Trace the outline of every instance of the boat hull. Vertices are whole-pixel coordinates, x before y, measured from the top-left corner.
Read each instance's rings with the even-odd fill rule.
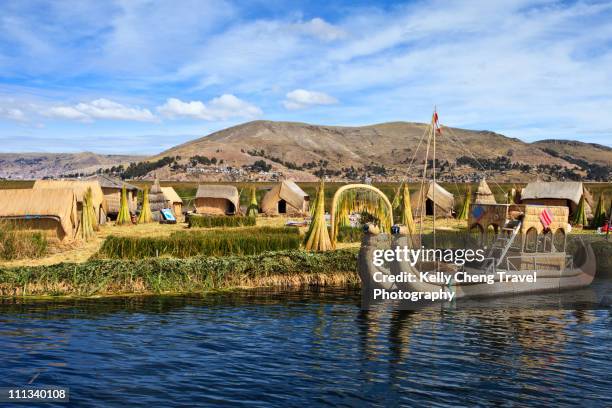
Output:
[[[410,244],[408,238],[404,236],[397,236],[365,234],[363,239],[359,256],[359,273],[364,290],[370,291],[374,289],[397,290],[412,292],[436,292],[441,290],[454,293],[453,299],[468,298],[484,298],[511,295],[545,293],[586,287],[590,285],[595,275],[596,267],[596,260],[592,248],[587,244],[582,244],[584,252],[583,261],[580,266],[563,267],[558,270],[510,270],[502,268],[492,269],[485,273],[489,275],[492,282],[463,282],[455,281],[451,278],[450,282],[430,282],[419,279],[422,272],[441,272],[435,269],[423,269],[421,264],[413,266],[408,262],[393,261],[381,266],[375,266],[373,254],[375,249],[387,249]],[[411,282],[391,283],[387,281],[378,283],[374,278],[375,273],[386,275],[397,275],[402,272],[411,274],[418,278]],[[536,275],[532,281],[522,281],[505,280],[500,276],[500,272],[505,273],[505,277],[527,275]],[[452,266],[444,264],[438,264],[444,268],[443,275],[456,276]],[[474,269],[466,268],[465,273],[469,275],[484,275],[485,271]],[[550,256],[565,257],[564,253]]]

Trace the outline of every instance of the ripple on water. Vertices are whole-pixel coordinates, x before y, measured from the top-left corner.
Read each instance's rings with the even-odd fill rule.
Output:
[[[571,406],[575,405],[612,406],[610,309],[529,311],[497,307],[478,310],[360,311],[357,291],[340,290],[283,293],[260,291],[216,295],[205,298],[172,297],[0,305],[0,386],[24,385],[36,375],[35,384],[70,386],[72,400],[90,406],[103,401],[105,406],[146,405],[234,405],[368,405],[389,406],[402,404],[432,406],[483,405],[498,404]]]

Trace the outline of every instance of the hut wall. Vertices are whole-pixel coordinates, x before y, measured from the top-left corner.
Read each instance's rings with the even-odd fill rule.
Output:
[[[16,230],[36,233],[37,232],[45,236],[48,240],[53,241],[55,240],[62,241],[67,238],[69,238],[63,229],[59,220],[48,218],[21,218],[17,219],[12,219],[8,221]]]
[[[196,214],[219,215],[233,214],[236,210],[233,205],[230,201],[222,198],[217,198],[201,197],[195,199]]]
[[[118,214],[120,207],[121,193],[121,189],[111,188],[103,188],[104,196],[108,206],[108,214]],[[132,191],[127,191],[128,205],[130,212],[134,213],[137,207],[136,196]]]
[[[174,214],[177,219],[182,219],[182,204],[180,203],[174,203],[170,206],[173,210]]]

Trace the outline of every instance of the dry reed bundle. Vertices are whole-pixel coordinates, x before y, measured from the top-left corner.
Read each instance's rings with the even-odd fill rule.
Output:
[[[80,227],[79,225],[81,238],[87,241],[91,239],[95,236],[94,230],[95,216],[95,212],[93,208],[91,190],[92,189],[88,188],[83,196]]]
[[[332,245],[327,226],[327,223],[325,217],[325,203],[324,199],[325,193],[323,180],[320,183],[315,202],[315,210],[307,233],[304,241],[306,250],[311,251],[327,251],[332,249]]]
[[[469,209],[471,202],[471,189],[468,188],[466,193],[465,200],[464,200],[461,208],[457,216],[458,221],[459,220],[468,220],[469,214]]]
[[[250,203],[247,209],[246,214],[247,217],[253,217],[257,216],[258,212],[258,204],[256,195],[256,191],[255,187],[251,187],[250,194]]]
[[[143,193],[143,201],[141,211],[138,218],[137,223],[139,224],[150,223],[153,221],[153,217],[150,206],[149,199],[149,191],[146,186]]]
[[[585,211],[584,195],[582,195],[579,202],[577,209],[572,218],[572,223],[577,226],[583,226],[587,225],[586,210]]]
[[[123,184],[122,189],[120,203],[120,207],[116,222],[116,225],[129,225],[132,223],[128,203],[126,186]]]
[[[400,189],[400,195],[399,193],[400,201],[400,218],[399,222],[405,226],[411,235],[415,230],[415,226],[413,216],[412,214],[411,201],[409,189],[406,183],[403,183]]]
[[[606,211],[605,213],[603,198],[603,194],[600,194],[595,211],[594,210],[593,218],[591,222],[591,227],[595,229],[604,225],[606,216]]]

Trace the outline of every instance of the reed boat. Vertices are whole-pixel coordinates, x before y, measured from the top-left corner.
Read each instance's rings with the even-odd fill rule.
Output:
[[[453,293],[453,299],[541,293],[588,287],[594,279],[596,268],[595,254],[589,244],[578,241],[574,256],[565,251],[566,239],[557,232],[557,242],[551,237],[555,234],[543,233],[541,239],[523,231],[520,225],[509,230],[505,227],[495,239],[483,261],[469,263],[459,266],[451,263],[437,262],[418,262],[414,264],[405,260],[396,260],[377,266],[374,261],[375,250],[400,247],[419,248],[415,245],[416,237],[408,235],[379,234],[368,232],[364,234],[359,255],[358,268],[364,291],[370,291],[374,289],[399,290],[409,292],[436,292],[441,290]],[[407,279],[397,282],[380,277],[398,276],[403,274],[414,275],[413,282]],[[533,237],[536,241],[531,243]]]
[[[467,223],[469,240],[458,240],[446,248],[464,249],[458,242],[464,244],[469,241],[473,247],[482,249],[481,258],[463,263],[423,260],[387,259],[381,264],[380,259],[376,263],[375,254],[389,249],[404,248],[416,249],[424,247],[422,228],[425,221],[425,196],[414,211],[420,218],[420,231],[408,231],[396,225],[390,233],[380,233],[379,228],[366,226],[359,255],[358,268],[363,291],[379,290],[428,293],[439,292],[451,293],[453,299],[552,292],[561,290],[582,288],[590,285],[594,278],[596,270],[596,257],[590,245],[580,240],[575,241],[577,248],[568,251],[567,233],[571,230],[569,223],[569,211],[568,207],[509,203],[505,204],[489,203],[475,203],[470,205]],[[428,162],[436,163],[436,135],[441,134],[442,128],[438,122],[438,114],[434,111],[427,133],[427,151],[425,155],[422,184],[427,177]],[[438,249],[436,242],[436,204],[433,208],[433,250]],[[435,166],[431,167],[432,179],[436,184]],[[455,139],[449,127],[451,134],[447,139],[463,145]],[[396,279],[400,275],[414,277],[411,279]],[[428,160],[429,152],[433,152],[433,160]]]

